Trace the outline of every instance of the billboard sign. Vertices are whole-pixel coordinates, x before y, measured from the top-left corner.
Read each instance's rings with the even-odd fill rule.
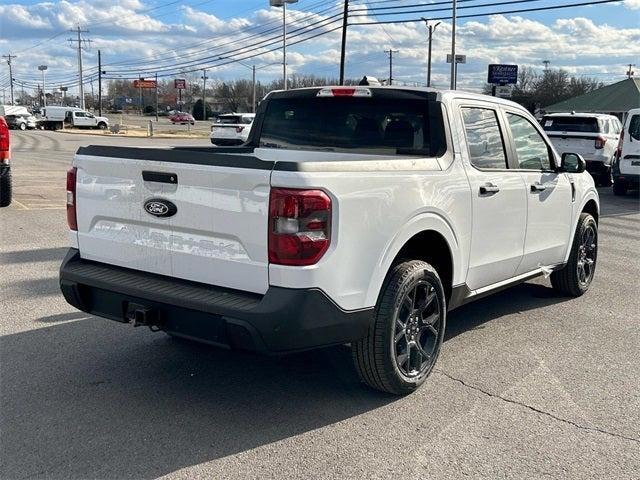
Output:
[[[184,79],[175,79],[174,82],[174,88],[177,89],[182,90],[186,89],[186,80]]]
[[[490,64],[488,68],[488,83],[501,85],[512,84],[516,84],[518,75],[518,65],[498,64]]]
[[[148,80],[140,79],[138,80],[134,80],[133,83],[134,88],[147,89],[155,89],[157,85],[155,80]]]

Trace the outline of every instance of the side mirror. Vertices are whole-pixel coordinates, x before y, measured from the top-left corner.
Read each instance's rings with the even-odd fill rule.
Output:
[[[583,173],[586,169],[586,162],[581,155],[578,154],[566,152],[562,154],[561,161],[561,171],[568,173]]]

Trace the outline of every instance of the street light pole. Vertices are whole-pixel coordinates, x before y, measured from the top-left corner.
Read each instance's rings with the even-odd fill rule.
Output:
[[[202,110],[203,116],[203,121],[206,121],[206,86],[207,74],[206,76],[207,68],[203,69],[203,98],[202,96],[203,104]]]
[[[42,73],[42,80],[43,78],[42,85],[43,103],[43,107],[46,107],[46,98],[45,73],[48,67],[45,65],[39,65],[38,68]]]
[[[452,5],[452,45],[451,56],[452,60],[451,67],[451,83],[450,87],[452,91],[456,89],[457,81],[456,77],[457,67],[455,59],[456,59],[456,33],[457,11],[457,1],[453,0]]]
[[[252,94],[252,113],[256,113],[256,66],[252,64],[252,85],[253,89]]]
[[[286,90],[288,89],[287,71],[286,50],[286,37],[287,33],[286,24],[286,5],[292,3],[297,3],[299,0],[270,0],[270,6],[282,7],[283,11],[283,40],[282,38],[283,46],[283,89]]]
[[[429,31],[428,52],[428,56],[427,79],[427,87],[431,87],[431,80],[432,58],[432,44],[433,34],[438,26],[442,22],[438,22],[434,25],[430,25],[428,19],[422,18],[426,25]]]

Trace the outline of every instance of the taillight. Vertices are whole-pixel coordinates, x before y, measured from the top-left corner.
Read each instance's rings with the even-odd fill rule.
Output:
[[[67,220],[69,228],[74,231],[77,231],[76,199],[76,184],[77,168],[73,167],[67,171],[66,192],[67,197],[66,202]]]
[[[622,154],[624,139],[624,130],[623,130],[620,135],[618,146],[615,153],[615,158],[618,162],[620,159]]]
[[[0,164],[8,164],[10,157],[10,136],[8,126],[6,122],[3,117],[0,117]]]
[[[308,190],[273,188],[270,193],[269,214],[269,230],[268,241],[269,261],[275,264],[295,266],[311,265],[317,263],[327,250],[330,243],[331,205],[331,198],[321,190]]]
[[[607,139],[603,137],[597,137],[595,140],[595,148],[597,149],[603,149],[607,141]]]
[[[236,131],[237,133],[241,133],[244,129],[246,127],[242,126],[238,126],[237,128],[236,126]]]
[[[372,92],[369,88],[353,87],[334,87],[332,88],[323,88],[319,90],[316,96],[319,97],[372,97]]]

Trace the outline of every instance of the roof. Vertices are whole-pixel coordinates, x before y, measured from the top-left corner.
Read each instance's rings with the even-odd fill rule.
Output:
[[[588,112],[600,112],[607,113],[612,112],[625,113],[634,108],[640,108],[640,79],[634,78],[630,78],[625,80],[609,85],[593,91],[552,105],[545,108],[546,112],[569,112],[573,111]]]

